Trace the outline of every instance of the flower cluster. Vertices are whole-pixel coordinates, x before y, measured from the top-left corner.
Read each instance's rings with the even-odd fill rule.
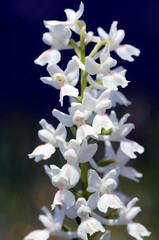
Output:
[[[131,200],[122,193],[117,191],[119,183],[119,176],[131,179],[137,182],[143,175],[132,167],[126,165],[129,160],[137,157],[136,153],[143,153],[144,148],[136,142],[127,137],[134,127],[134,123],[126,123],[130,113],[125,114],[119,121],[114,110],[117,104],[127,106],[131,103],[118,89],[120,87],[125,88],[129,82],[126,78],[126,69],[117,65],[117,60],[111,57],[111,52],[115,51],[118,56],[122,59],[130,62],[134,60],[133,56],[139,56],[140,50],[128,44],[121,44],[124,38],[125,34],[124,30],[117,30],[117,21],[113,21],[108,34],[101,28],[97,28],[98,36],[95,36],[93,32],[87,32],[85,22],[80,19],[84,10],[84,6],[82,1],[77,12],[71,9],[65,9],[66,17],[66,21],[44,21],[44,24],[48,31],[43,34],[43,41],[50,47],[35,60],[35,63],[42,66],[47,65],[48,76],[40,78],[42,82],[50,85],[59,91],[59,100],[62,107],[64,104],[64,97],[69,96],[70,102],[70,106],[67,114],[56,109],[52,111],[53,116],[58,119],[59,123],[56,129],[43,118],[40,122],[42,129],[38,132],[40,140],[45,143],[37,147],[29,156],[37,162],[49,159],[55,152],[58,147],[63,159],[64,165],[60,168],[53,164],[49,166],[44,165],[45,172],[49,177],[53,186],[57,189],[51,208],[53,214],[45,207],[41,208],[46,215],[40,215],[39,218],[45,228],[41,230],[36,230],[27,235],[24,240],[47,240],[50,235],[74,239],[80,238],[86,240],[94,234],[99,234],[98,240],[110,240],[110,232],[106,227],[110,225],[126,225],[128,234],[132,236],[138,240],[142,240],[144,236],[149,236],[150,232],[145,227],[139,223],[134,222],[134,218],[140,212],[141,208],[134,206],[138,199],[136,197]],[[75,51],[65,70],[61,69],[58,65],[61,59],[61,51],[66,49]],[[93,156],[97,153],[100,142],[103,142],[105,147],[105,153],[102,159],[95,161]],[[69,217],[73,221],[77,223],[73,230],[64,223],[65,216]],[[79,36],[81,41],[77,42],[71,38],[73,32]],[[87,45],[91,43],[94,44],[91,52],[87,54]],[[72,139],[69,139],[67,132],[70,129],[72,133]],[[117,150],[114,149],[114,142],[116,142]],[[80,83],[80,90],[76,87]]]

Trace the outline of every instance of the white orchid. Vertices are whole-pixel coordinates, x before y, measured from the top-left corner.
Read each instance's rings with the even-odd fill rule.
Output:
[[[47,50],[42,53],[38,58],[34,60],[34,63],[40,65],[40,66],[44,66],[46,64],[50,65],[57,64],[61,59],[61,55],[59,51],[52,48],[51,48]]]
[[[88,175],[88,186],[87,191],[93,193],[90,197],[88,201],[89,204],[92,210],[96,208],[96,205],[100,211],[106,213],[108,209],[108,207],[115,209],[122,208],[123,206],[123,204],[119,198],[113,192],[112,194],[113,191],[117,186],[116,180],[115,179],[117,174],[116,170],[112,169],[102,180],[96,172],[95,170],[89,170]]]
[[[100,96],[98,99],[93,98],[88,92],[86,92],[84,93],[84,97],[82,103],[85,109],[89,110],[96,113],[96,116],[94,117],[92,125],[94,129],[97,134],[100,134],[103,127],[106,131],[107,130],[113,127],[113,124],[109,118],[106,114],[106,109],[109,109],[111,106],[111,101],[109,100],[110,96],[110,90],[105,90]]]
[[[72,34],[70,29],[66,26],[59,25],[53,26],[48,25],[47,27],[49,30],[49,32],[44,33],[43,36],[43,42],[48,45],[52,47],[54,49],[58,50],[67,49],[68,47],[69,42]]]
[[[83,2],[81,2],[79,8],[80,9],[76,12],[72,9],[65,9],[64,11],[66,15],[67,19],[66,21],[44,21],[44,23],[45,27],[49,28],[59,26],[67,27],[79,34],[80,32],[80,27],[77,23],[77,22],[82,15],[84,11],[84,6]]]
[[[43,82],[54,87],[55,88],[60,90],[60,100],[62,107],[63,105],[63,97],[66,96],[70,96],[77,97],[79,92],[77,88],[73,87],[77,84],[79,76],[79,69],[77,64],[75,60],[71,60],[68,64],[66,70],[64,71],[61,69],[56,65],[52,65],[47,67],[47,69],[51,77],[44,77],[40,78],[42,82]]]
[[[99,64],[92,58],[90,56],[86,57],[86,59],[85,68],[90,75],[94,75],[97,74],[100,76],[101,81],[102,79],[103,87],[106,88],[107,88],[111,90],[118,90],[117,86],[121,86],[124,88],[127,86],[129,81],[126,80],[125,76],[126,70],[117,68],[113,70],[110,70],[110,68],[114,67],[117,63],[117,61],[110,57],[109,49],[109,45],[106,45],[106,46],[100,55],[100,64]],[[98,85],[93,84],[93,87],[101,89],[101,86],[96,86]]]
[[[108,71],[117,64],[117,61],[111,57],[110,56],[109,49],[109,45],[106,45],[106,46],[100,55],[100,64],[96,63],[94,59],[89,56],[86,57],[86,60],[85,67],[87,71],[90,75],[101,74],[107,74]]]
[[[129,106],[131,103],[125,96],[122,92],[118,91],[111,91],[110,99],[112,103],[112,107],[116,107],[117,105],[118,104],[126,106]]]
[[[35,230],[31,232],[25,237],[24,236],[24,240],[47,240],[50,236],[49,232],[48,231],[44,229],[45,230]]]
[[[69,182],[67,178],[65,178],[65,177],[58,167],[54,165],[50,165],[50,169],[49,167],[45,165],[45,171],[51,179],[53,186],[59,189],[55,195],[53,202],[52,206],[51,204],[52,210],[54,209],[56,205],[65,205],[67,209],[68,209],[73,206],[75,202],[75,198],[71,191],[67,190],[73,187]]]
[[[143,237],[146,236],[150,236],[151,232],[148,231],[142,224],[134,222],[133,220],[136,216],[141,210],[141,208],[140,207],[136,207],[134,206],[138,200],[138,198],[133,198],[127,205],[126,207],[120,210],[119,217],[118,222],[119,220],[119,224],[127,224],[127,228],[128,234],[132,236],[138,240],[143,240]]]
[[[129,113],[125,114],[118,122],[115,111],[112,110],[110,116],[109,116],[114,125],[113,131],[111,135],[109,136],[100,136],[100,139],[103,139],[116,142],[120,142],[120,147],[123,153],[124,153],[131,158],[136,158],[135,152],[142,153],[144,152],[144,148],[136,142],[128,139],[126,137],[131,131],[134,127],[134,124],[130,123],[125,123],[130,115]]]
[[[82,163],[89,162],[97,150],[97,144],[93,144],[87,145],[86,141],[85,140],[81,146],[77,141],[77,140],[72,139],[65,145],[61,145],[60,150],[62,153],[62,154],[67,161],[67,162],[62,168],[60,172],[61,172],[61,174],[65,176],[65,178],[69,180],[71,186],[72,185],[76,185],[79,180],[81,173],[81,171],[79,167],[79,163]]]
[[[48,209],[46,207],[42,207],[42,211],[46,214],[45,215],[41,215],[40,214],[39,219],[45,227],[45,229],[39,230],[35,230],[28,234],[24,239],[25,240],[47,240],[50,236],[50,235],[63,237],[68,238],[75,238],[78,236],[76,232],[66,232],[62,231],[62,227],[64,219],[64,212],[57,207],[54,210],[54,214],[52,215]]]
[[[99,172],[100,172],[104,173],[109,171],[113,169],[118,169],[120,173],[120,175],[127,178],[135,181],[138,182],[139,180],[140,179],[137,179],[142,177],[142,173],[139,172],[135,169],[133,167],[127,166],[126,165],[130,159],[127,155],[122,152],[120,148],[119,147],[117,152],[116,154],[112,146],[111,142],[107,141],[105,141],[105,157],[108,161],[110,160],[114,160],[117,162],[108,165],[104,167],[100,167],[91,160],[91,164],[93,163],[94,168]]]
[[[119,218],[115,219],[107,219],[100,216],[96,213],[95,212],[91,212],[91,215],[97,219],[103,224],[110,225],[127,225],[127,230],[129,235],[130,235],[138,240],[143,240],[143,237],[147,237],[150,236],[151,232],[148,231],[142,224],[134,222],[133,220],[136,216],[141,210],[141,208],[140,207],[136,207],[134,206],[138,200],[138,198],[132,198],[134,199],[130,200],[126,206],[120,209],[119,210]]]
[[[140,52],[140,50],[139,49],[127,44],[121,45],[120,44],[124,38],[125,36],[125,31],[123,30],[117,30],[117,26],[118,22],[116,21],[114,21],[111,26],[109,33],[108,35],[101,27],[97,29],[99,35],[102,40],[109,40],[111,45],[111,51],[113,51],[114,50],[119,56],[120,57],[124,60],[130,61],[130,62],[134,61],[133,55],[135,56],[139,56]]]
[[[71,105],[71,107],[69,109],[70,115],[63,113],[58,110],[54,109],[53,112],[52,112],[55,117],[66,126],[69,127],[73,126],[74,124],[78,127],[77,129],[76,138],[79,143],[80,143],[88,136],[92,136],[96,138],[98,138],[98,136],[95,132],[92,126],[86,124],[86,120],[90,117],[91,113],[91,111],[85,110],[82,104],[73,102]]]
[[[51,157],[51,156],[55,151],[59,144],[60,144],[65,140],[67,132],[63,124],[60,123],[57,127],[55,131],[54,127],[50,124],[49,125],[45,119],[43,119],[39,122],[43,129],[38,132],[39,137],[45,144],[38,146],[32,153],[28,155],[30,159],[31,158],[35,158],[35,162],[38,162],[42,160],[46,160]]]
[[[83,198],[79,198],[76,203],[77,215],[81,218],[81,222],[77,230],[78,236],[84,240],[88,240],[87,234],[92,235],[96,232],[101,231],[101,232],[105,232],[105,230],[101,223],[97,220],[95,218],[89,217],[89,215],[91,212],[91,210],[87,201]]]
[[[138,240],[143,240],[143,237],[149,237],[151,235],[151,231],[150,233],[146,228],[146,227],[139,223],[133,222],[132,222],[128,224],[127,227],[128,234],[137,239]]]

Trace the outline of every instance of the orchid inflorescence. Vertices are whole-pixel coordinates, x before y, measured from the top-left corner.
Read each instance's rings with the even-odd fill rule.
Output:
[[[144,148],[136,142],[128,139],[127,136],[134,127],[134,123],[126,123],[130,113],[125,114],[119,121],[114,110],[106,110],[108,109],[115,108],[117,104],[127,106],[131,103],[118,89],[118,87],[125,88],[129,82],[125,77],[126,71],[122,66],[117,67],[117,60],[111,57],[111,52],[115,51],[118,56],[122,59],[130,62],[134,61],[133,56],[139,56],[140,50],[130,45],[121,43],[124,38],[125,34],[124,30],[117,30],[117,20],[112,23],[109,33],[106,33],[100,26],[97,30],[99,36],[94,36],[94,32],[87,32],[85,22],[78,19],[83,15],[84,7],[82,1],[77,12],[71,9],[65,9],[67,21],[44,21],[44,25],[49,31],[43,34],[43,41],[51,47],[39,56],[35,61],[36,64],[43,66],[47,64],[48,77],[41,77],[41,81],[59,90],[59,101],[63,107],[65,96],[69,96],[70,102],[70,106],[67,113],[54,109],[52,113],[59,123],[56,129],[44,119],[39,122],[42,128],[38,133],[40,139],[45,143],[35,148],[28,158],[34,158],[36,162],[49,159],[55,152],[58,147],[64,160],[64,164],[62,169],[55,165],[44,165],[45,172],[49,177],[53,186],[57,189],[51,208],[53,214],[45,207],[41,208],[45,215],[40,215],[39,218],[45,228],[40,230],[35,230],[27,235],[23,240],[46,240],[52,235],[72,239],[93,239],[110,240],[110,232],[106,227],[110,225],[127,225],[127,233],[138,240],[142,240],[144,236],[149,236],[150,232],[142,225],[133,220],[141,210],[139,206],[134,206],[138,200],[137,197],[130,199],[120,192],[116,190],[119,184],[119,175],[137,182],[143,175],[133,168],[127,165],[128,161],[137,157],[135,153],[144,153]],[[68,63],[66,69],[62,70],[57,64],[61,61],[61,55],[60,50],[74,50],[75,54]],[[93,158],[97,151],[100,141],[104,143],[105,151],[104,158],[97,162]],[[76,227],[71,228],[64,223],[65,216],[71,219]],[[89,43],[95,44],[92,50],[86,57],[86,48]],[[76,33],[80,38],[79,43],[71,38],[72,32]],[[68,140],[67,127],[71,130],[73,138]],[[80,80],[80,91],[76,86]],[[117,150],[114,150],[114,142],[116,142]]]

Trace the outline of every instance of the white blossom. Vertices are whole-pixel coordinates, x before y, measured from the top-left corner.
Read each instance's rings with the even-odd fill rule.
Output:
[[[53,26],[47,25],[49,32],[44,33],[43,36],[43,42],[48,45],[52,47],[54,49],[58,50],[67,49],[68,47],[69,42],[72,34],[70,29],[66,26],[60,25]]]
[[[138,240],[143,240],[143,237],[149,237],[151,233],[151,232],[148,231],[143,225],[139,223],[132,222],[128,224],[127,227],[128,234],[137,239]]]
[[[66,15],[67,19],[66,21],[54,21],[56,20],[50,21],[44,21],[44,23],[45,27],[49,28],[59,26],[67,27],[72,30],[79,34],[80,32],[80,27],[77,23],[77,22],[82,15],[84,11],[84,6],[83,2],[81,2],[79,8],[80,9],[76,12],[72,9],[65,9],[64,11]]]
[[[112,159],[116,161],[115,163],[109,164],[109,165],[105,167],[101,167],[95,166],[96,170],[104,173],[109,171],[112,169],[116,169],[116,167],[119,171],[121,176],[131,179],[137,182],[139,181],[139,179],[137,179],[142,177],[142,173],[139,173],[137,170],[130,166],[126,166],[126,165],[130,159],[127,155],[122,152],[120,148],[119,147],[117,152],[116,154],[112,146],[111,142],[107,141],[105,141],[105,157],[107,160],[111,160]]]
[[[106,45],[105,49],[103,51],[100,55],[100,64],[96,63],[94,59],[89,56],[86,57],[86,61],[85,66],[86,69],[89,74],[93,75],[98,73],[99,74],[107,74],[108,71],[117,64],[117,61],[111,57],[110,56],[109,49],[109,45]]]
[[[70,185],[76,185],[79,180],[81,173],[81,171],[79,167],[79,163],[82,163],[89,162],[97,150],[97,144],[93,144],[87,145],[86,141],[85,140],[81,146],[75,139],[71,139],[69,143],[66,145],[61,145],[60,149],[64,157],[67,161],[67,162],[62,168],[60,172],[70,183]]]
[[[89,170],[88,175],[88,186],[87,191],[93,193],[90,197],[88,201],[90,206],[91,206],[91,209],[95,209],[96,207],[97,206],[100,211],[106,213],[108,209],[108,207],[116,209],[121,208],[123,207],[123,203],[121,201],[113,192],[117,186],[116,180],[115,180],[117,172],[113,168],[102,180],[96,172],[95,170]]]
[[[77,64],[75,60],[71,60],[68,64],[66,70],[64,71],[61,69],[56,65],[51,65],[46,68],[51,76],[52,77],[44,77],[40,78],[42,82],[43,82],[54,87],[55,88],[60,90],[60,100],[62,107],[63,105],[63,97],[66,96],[70,96],[77,97],[79,92],[77,88],[73,87],[77,84],[79,76],[79,69]]]
[[[59,51],[52,48],[51,48],[47,50],[42,53],[38,58],[34,60],[34,63],[40,65],[40,66],[44,66],[46,64],[50,65],[55,64],[57,64],[61,59],[61,55]]]
[[[87,201],[83,198],[79,198],[76,203],[77,215],[81,218],[81,222],[77,230],[78,236],[84,240],[88,240],[87,234],[92,235],[96,232],[101,231],[101,232],[105,232],[105,230],[101,223],[97,220],[95,218],[89,217],[89,215],[91,212],[91,210],[89,206]]]
[[[117,26],[118,22],[116,21],[115,20],[112,24],[108,35],[101,27],[97,29],[99,35],[102,40],[109,40],[111,45],[111,51],[113,51],[114,50],[119,56],[120,57],[124,60],[130,61],[130,62],[134,61],[133,55],[135,56],[139,56],[140,52],[141,51],[137,48],[133,47],[133,46],[128,44],[120,45],[125,36],[125,31],[123,30],[117,30]]]
[[[109,109],[111,106],[111,101],[109,100],[110,94],[111,93],[110,90],[105,90],[100,96],[98,99],[93,98],[88,92],[86,92],[84,93],[84,97],[82,103],[85,109],[89,110],[96,113],[96,114],[93,120],[92,125],[94,129],[97,134],[100,134],[103,127],[106,131],[107,130],[113,127],[113,124],[109,118],[106,114],[106,109]]]
[[[48,166],[45,166],[45,170],[48,175],[51,179],[52,183],[54,187],[58,188],[58,190],[55,195],[53,202],[52,206],[51,204],[52,210],[54,209],[56,205],[65,205],[67,209],[68,209],[73,206],[75,202],[75,198],[71,191],[67,190],[73,187],[69,182],[67,178],[65,178],[65,177],[58,167],[54,165],[50,165],[50,169]]]
[[[100,139],[103,139],[111,141],[120,142],[120,145],[121,151],[131,158],[136,158],[135,152],[142,153],[144,152],[144,148],[136,142],[128,139],[126,137],[131,131],[134,127],[134,124],[130,123],[125,123],[130,115],[129,113],[125,114],[118,122],[115,111],[112,110],[110,116],[109,116],[114,126],[112,134],[109,136],[100,137]]]
[[[91,111],[85,110],[82,104],[73,102],[71,105],[71,107],[69,109],[70,115],[68,114],[63,113],[58,110],[54,109],[53,112],[52,112],[55,117],[66,126],[69,127],[73,126],[75,124],[77,127],[76,140],[80,143],[88,136],[92,136],[96,138],[98,138],[98,136],[95,132],[92,126],[86,124],[86,120],[91,116]]]
[[[44,160],[46,160],[51,157],[51,156],[55,151],[56,150],[55,148],[65,140],[66,136],[66,130],[63,124],[60,123],[57,127],[55,131],[54,127],[50,124],[49,125],[45,119],[43,119],[39,122],[43,129],[38,131],[39,138],[46,144],[40,145],[32,152],[32,153],[28,155],[30,159],[31,158],[35,158],[35,162],[38,162],[43,159]]]

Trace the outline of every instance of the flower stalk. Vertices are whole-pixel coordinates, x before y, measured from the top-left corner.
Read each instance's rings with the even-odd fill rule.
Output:
[[[37,162],[49,159],[55,152],[58,148],[63,160],[63,166],[60,168],[53,163],[49,166],[44,163],[44,169],[56,191],[51,206],[51,212],[46,207],[42,207],[43,215],[38,216],[44,228],[33,231],[26,236],[23,240],[47,240],[51,235],[63,237],[66,239],[75,239],[92,240],[97,238],[100,240],[111,240],[110,231],[106,230],[108,225],[125,225],[129,234],[136,239],[143,240],[143,237],[151,234],[143,225],[133,220],[142,209],[135,205],[138,200],[137,196],[129,201],[125,194],[119,192],[118,187],[120,183],[120,176],[130,179],[136,182],[142,177],[142,173],[127,165],[130,159],[136,158],[138,154],[144,153],[144,149],[141,145],[134,141],[129,139],[128,135],[134,127],[134,123],[126,123],[130,114],[126,113],[119,121],[114,109],[118,105],[128,106],[130,102],[119,90],[126,87],[129,82],[126,78],[126,69],[120,67],[116,67],[118,61],[111,57],[112,50],[122,59],[130,62],[134,61],[133,56],[139,56],[140,50],[130,45],[125,44],[121,44],[125,34],[124,30],[117,30],[117,21],[112,23],[109,33],[107,33],[101,28],[97,28],[98,36],[95,36],[93,32],[87,32],[85,23],[80,19],[84,10],[84,5],[81,1],[78,12],[71,9],[65,9],[66,17],[66,21],[44,21],[45,26],[48,30],[43,36],[43,41],[51,47],[39,56],[34,62],[41,66],[47,65],[47,71],[49,76],[39,78],[42,82],[51,86],[59,91],[59,102],[63,108],[65,96],[70,98],[70,106],[67,113],[62,112],[57,109],[53,109],[52,114],[59,122],[56,128],[44,119],[40,120],[41,128],[38,133],[39,137],[43,143],[37,147],[28,156]],[[70,45],[76,54],[68,63],[65,70],[60,68],[61,54],[60,50],[70,49]],[[94,47],[88,56],[86,56],[86,47],[90,42],[94,43]],[[103,155],[100,160],[98,153],[100,142],[102,142],[104,147]],[[75,231],[65,222],[65,217],[70,218],[74,227]],[[72,37],[72,31],[80,37],[77,43]],[[72,132],[72,139],[68,133],[67,129]],[[117,150],[112,146],[115,141]],[[95,162],[94,157],[96,153],[98,158]],[[78,82],[80,85],[80,91],[78,88]]]

